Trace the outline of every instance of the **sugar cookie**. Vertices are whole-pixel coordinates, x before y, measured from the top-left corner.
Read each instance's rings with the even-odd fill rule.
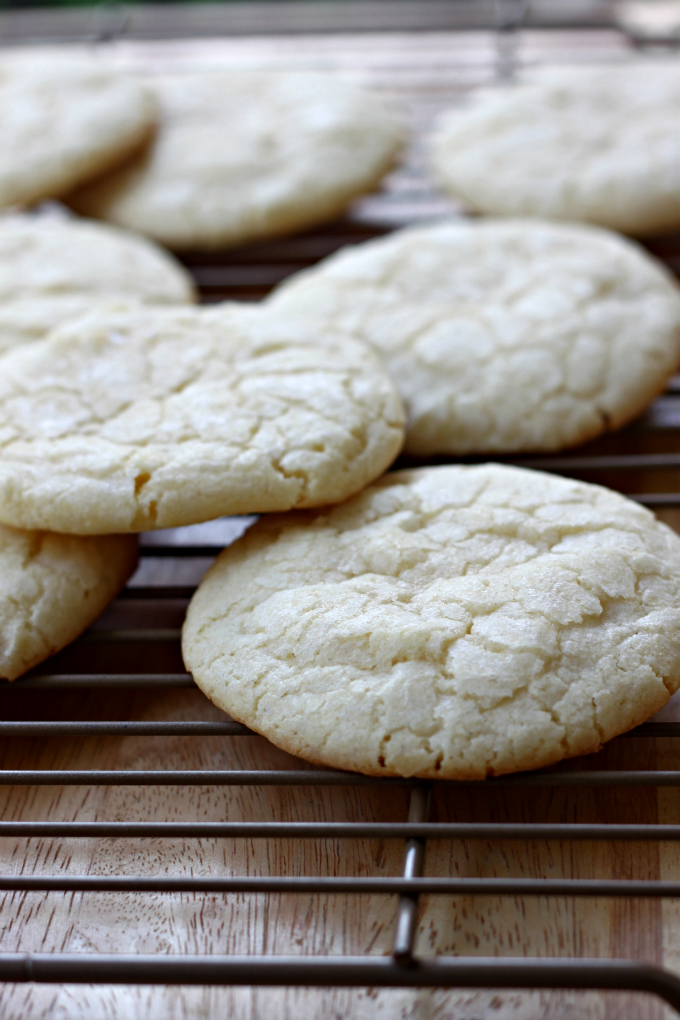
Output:
[[[602,743],[653,716],[680,685],[680,538],[640,505],[604,488],[536,472],[495,465],[432,468],[388,474],[358,496],[333,509],[263,518],[219,557],[191,600],[183,635],[183,656],[198,685],[218,706],[287,751],[319,764],[372,774],[469,780],[548,765],[567,757],[597,751]]]
[[[417,456],[555,450],[577,444],[633,419],[660,392],[680,361],[680,290],[666,269],[634,244],[599,228],[528,221],[447,222],[429,227],[398,231],[385,238],[347,249],[284,282],[267,301],[272,312],[304,318],[321,332],[332,325],[372,345],[382,356],[408,408],[406,451]]]
[[[403,440],[403,408],[393,386],[372,351],[340,334],[319,336],[285,317],[271,315],[256,307],[229,305],[212,308],[142,308],[132,311],[97,312],[59,328],[48,339],[13,349],[3,357],[0,368],[0,520],[11,525],[79,534],[121,533],[187,525],[218,517],[326,504],[347,498],[381,474],[397,455]]]
[[[446,190],[475,210],[486,214],[583,220],[634,235],[642,236],[680,228],[680,66],[642,62],[620,66],[556,68],[541,74],[538,80],[509,88],[489,90],[471,99],[469,105],[444,115],[432,140],[431,155],[434,172]]]
[[[43,338],[51,329],[70,318],[82,315],[97,303],[115,300],[162,304],[188,303],[195,300],[194,286],[189,275],[178,262],[147,239],[112,226],[73,218],[65,219],[43,216],[8,215],[0,217],[0,354],[16,344]]]
[[[354,198],[373,189],[392,164],[404,138],[401,123],[378,95],[329,74],[233,72],[183,75],[150,79],[160,101],[161,123],[154,145],[131,163],[70,197],[73,207],[82,214],[102,218],[145,233],[173,249],[216,248],[297,231],[340,216]]]
[[[111,168],[134,153],[149,139],[157,118],[157,108],[152,93],[131,77],[97,66],[94,61],[57,59],[23,62],[6,61],[0,64],[0,208],[16,205],[29,205],[44,199],[59,197]]]
[[[0,677],[12,680],[21,675],[72,641],[96,619],[120,590],[134,570],[137,562],[137,541],[133,536],[79,537],[24,531],[0,525]]]

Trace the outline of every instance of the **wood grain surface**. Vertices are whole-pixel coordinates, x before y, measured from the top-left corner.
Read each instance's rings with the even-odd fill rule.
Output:
[[[347,221],[295,238],[208,257],[186,255],[207,300],[259,298],[278,280],[335,249],[401,225],[457,212],[427,181],[422,140],[437,113],[495,77],[495,37],[485,32],[395,32],[149,42],[122,40],[96,47],[101,56],[145,73],[213,66],[325,68],[358,76],[392,96],[409,117],[415,136],[402,167],[389,177],[382,192],[357,203]],[[0,951],[186,953],[385,954],[391,952],[396,900],[378,896],[44,893],[7,893],[0,898]],[[658,1020],[673,1013],[648,996],[569,992],[478,992],[1,985],[1,1019],[171,1020],[226,1017],[238,1020],[554,1020]],[[680,904],[656,900],[439,896],[422,900],[417,951],[477,956],[587,956],[636,958],[680,970]],[[0,873],[162,875],[399,875],[404,846],[398,840],[304,840],[4,839],[0,839]],[[3,820],[301,820],[400,821],[408,816],[406,789],[289,788],[0,787]],[[427,848],[426,875],[680,879],[678,844],[490,841],[432,841]],[[39,739],[14,737],[0,742],[0,768],[299,768],[302,764],[257,737],[131,737]],[[680,823],[680,791],[647,789],[457,790],[436,789],[432,820]],[[219,719],[222,715],[197,691],[49,691],[23,688],[20,683],[0,689],[1,719]],[[183,670],[177,642],[117,643],[79,641],[48,664],[53,672],[177,672]],[[517,42],[521,63],[570,61],[626,59],[626,40],[616,31],[525,32]],[[590,445],[595,452],[677,450],[680,401],[671,394],[658,404],[643,424]],[[623,737],[586,761],[566,763],[565,768],[677,769],[680,741]],[[185,600],[119,600],[98,623],[98,628],[171,628],[181,625]],[[144,559],[132,585],[197,584],[208,558]],[[677,471],[609,472],[596,478],[630,493],[677,490]],[[656,246],[671,264],[680,249],[675,238]],[[195,531],[195,541],[214,542],[214,531]],[[680,514],[668,511],[664,517],[677,528]],[[664,717],[680,718],[673,705]]]

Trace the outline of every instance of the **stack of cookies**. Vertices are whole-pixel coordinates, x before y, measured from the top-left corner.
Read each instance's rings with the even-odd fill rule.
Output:
[[[40,61],[6,59],[0,69],[0,247],[0,354],[7,354],[2,410],[7,468],[22,480],[14,498],[9,475],[5,492],[16,511],[4,517],[0,537],[9,580],[2,598],[1,674],[12,680],[70,642],[99,615],[136,568],[138,531],[251,510],[279,510],[342,500],[372,480],[390,464],[401,446],[403,413],[399,399],[373,354],[343,334],[314,343],[305,331],[261,321],[238,307],[215,314],[194,309],[195,290],[186,270],[148,237],[172,247],[210,247],[295,230],[340,214],[355,197],[372,188],[391,166],[404,137],[400,121],[379,98],[347,82],[319,75],[202,74],[144,83],[88,60],[40,57]],[[18,211],[47,199],[60,199],[110,221],[111,225],[61,216],[31,215]],[[81,323],[58,339],[68,322]]]
[[[680,538],[639,505],[600,487],[497,464],[424,467],[384,474],[402,450],[418,459],[559,450],[619,427],[642,412],[680,364],[680,290],[663,266],[607,226],[631,232],[656,229],[680,202],[674,150],[680,136],[666,113],[648,117],[672,85],[616,88],[600,74],[575,83],[568,75],[488,98],[445,119],[431,150],[441,180],[477,210],[508,218],[461,220],[401,231],[341,253],[283,283],[262,305],[194,306],[194,290],[182,267],[163,249],[212,248],[290,232],[337,215],[388,171],[404,136],[398,119],[375,95],[323,75],[214,74],[154,81],[152,89],[85,66],[67,72],[56,65],[31,81],[26,69],[0,80],[23,128],[1,121],[0,200],[7,207],[62,195],[74,210],[110,223],[9,213],[0,219],[0,540],[11,580],[2,603],[2,675],[14,679],[81,632],[125,583],[136,563],[136,533],[242,514],[267,515],[219,557],[191,601],[183,636],[184,659],[200,687],[220,707],[281,747],[316,763],[375,774],[470,779],[541,766],[593,750],[657,712],[680,685]],[[630,149],[631,103],[650,137],[644,160],[617,177],[618,152]],[[584,87],[605,98],[584,127],[579,119]],[[67,100],[80,87],[93,106],[74,113]],[[534,177],[521,164],[531,136],[538,164]],[[636,206],[632,196],[642,174],[650,194]],[[51,88],[50,123],[63,117],[63,128],[42,131]]]

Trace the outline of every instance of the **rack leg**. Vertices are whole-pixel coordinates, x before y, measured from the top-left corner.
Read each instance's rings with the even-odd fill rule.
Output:
[[[518,67],[518,31],[524,23],[530,7],[530,0],[495,0],[496,54],[496,79],[499,84],[509,84],[516,78]]]
[[[406,894],[401,896],[399,902],[393,951],[393,958],[400,963],[407,963],[412,959],[416,929],[418,906],[418,896]],[[404,857],[403,878],[408,879],[422,877],[424,864],[426,840],[419,838],[407,840]],[[424,823],[428,820],[431,800],[432,786],[419,783],[412,788],[409,810],[408,823]]]

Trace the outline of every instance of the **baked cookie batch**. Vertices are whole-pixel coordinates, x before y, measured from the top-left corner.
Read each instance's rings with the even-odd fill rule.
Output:
[[[497,464],[429,466],[384,474],[402,451],[417,458],[560,450],[621,426],[642,412],[680,365],[680,289],[668,270],[622,233],[642,235],[680,226],[680,70],[671,65],[555,70],[516,88],[491,90],[442,118],[429,147],[432,169],[443,186],[473,210],[498,219],[458,219],[407,229],[338,253],[286,281],[258,306],[229,303],[198,309],[191,278],[166,250],[213,249],[291,233],[340,215],[356,197],[375,187],[397,158],[406,136],[400,118],[378,95],[330,75],[223,72],[137,80],[87,61],[9,61],[0,70],[0,466],[0,675],[13,680],[77,637],[118,593],[137,566],[137,533],[236,515],[266,515],[218,558],[192,599],[183,633],[183,655],[197,683],[215,704],[288,751],[315,763],[380,775],[472,779],[543,766],[589,751],[651,717],[680,686],[680,538],[639,504],[601,487]],[[34,213],[30,206],[57,197],[87,220],[66,212]]]

